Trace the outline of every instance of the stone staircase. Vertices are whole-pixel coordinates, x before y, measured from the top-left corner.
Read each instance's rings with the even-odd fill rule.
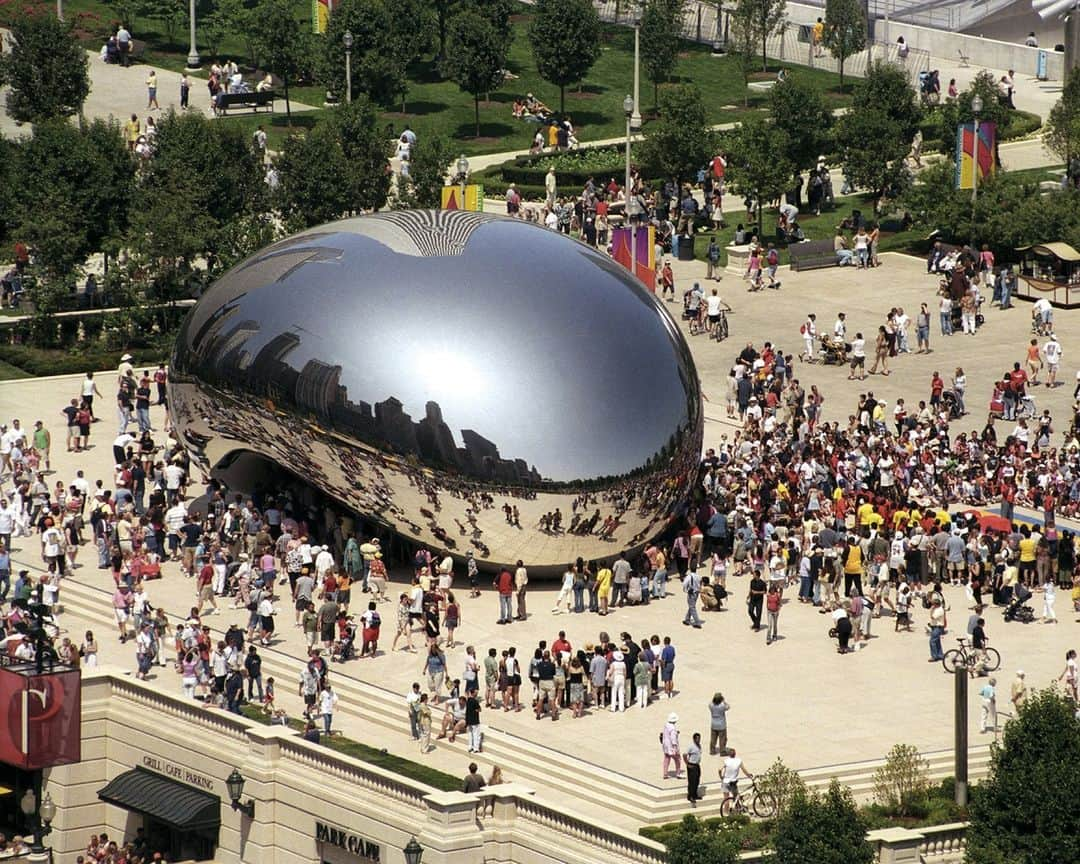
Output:
[[[555,787],[624,822],[640,825],[655,825],[679,820],[689,810],[684,783],[661,786],[622,774],[500,728],[497,723],[485,724],[484,751],[486,758],[499,764],[508,775],[541,791]],[[402,736],[400,752],[410,744],[403,698],[397,693],[361,680],[348,672],[348,667],[333,665],[333,684],[342,699],[338,711],[380,726]],[[873,774],[883,760],[872,760],[799,770],[800,774],[811,789],[824,789],[834,776],[850,788],[858,800],[870,800],[873,790]],[[106,628],[115,626],[110,592],[69,577],[64,581],[62,595],[66,610]],[[288,690],[299,675],[300,660],[272,647],[260,649],[264,677],[275,676]],[[702,818],[719,816],[722,797],[716,778],[706,778],[707,795],[693,811]],[[933,781],[952,775],[952,751],[938,751],[925,754]],[[983,744],[969,750],[969,776],[972,781],[985,776],[989,761],[989,746]],[[462,760],[467,759],[467,739],[462,735],[455,744],[439,741],[439,749],[460,750]],[[216,638],[224,635],[213,615],[208,620]]]

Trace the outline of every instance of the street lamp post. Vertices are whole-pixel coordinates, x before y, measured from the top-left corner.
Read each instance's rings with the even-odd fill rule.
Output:
[[[410,840],[403,850],[404,857],[407,864],[421,864],[421,860],[423,855],[424,849],[417,841],[415,837],[411,837]]]
[[[200,67],[201,63],[200,57],[196,45],[196,15],[195,0],[189,0],[189,51],[186,63],[188,69],[196,69]]]
[[[632,218],[637,207],[633,206],[634,199],[632,194],[631,171],[631,134],[636,100],[628,94],[623,103],[624,112],[626,120],[624,204],[624,215],[626,224],[630,231],[631,271],[636,278],[636,223]]]
[[[633,90],[633,105],[630,120],[630,128],[634,131],[641,129],[642,121],[640,110],[639,86],[640,80],[640,41],[641,9],[640,5],[636,5],[634,15],[634,67]]]
[[[973,114],[973,149],[972,160],[973,164],[972,175],[972,243],[973,249],[975,244],[975,211],[977,199],[979,172],[979,115],[984,107],[982,99],[977,93],[973,98],[971,103]]]
[[[343,37],[343,42],[345,50],[346,95],[346,99],[347,103],[351,103],[352,99],[351,86],[351,53],[354,42],[354,37],[350,30],[346,30]]]
[[[466,182],[469,169],[469,162],[465,155],[461,154],[458,159],[456,164],[458,175],[460,196],[459,205],[459,209],[466,210],[465,202]]]
[[[48,792],[41,800],[41,773],[39,769],[35,774],[34,787],[26,790],[20,802],[20,808],[26,817],[33,820],[33,838],[31,848],[31,852],[39,855],[45,851],[42,839],[51,832],[51,825],[57,809]]]

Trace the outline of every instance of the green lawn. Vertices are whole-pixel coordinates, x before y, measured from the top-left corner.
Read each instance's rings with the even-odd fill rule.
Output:
[[[502,89],[490,94],[490,101],[481,102],[479,139],[475,135],[473,99],[454,83],[440,80],[433,59],[427,58],[410,68],[411,85],[403,114],[399,111],[382,112],[380,119],[398,131],[407,123],[421,136],[437,134],[456,140],[459,150],[470,155],[528,148],[537,127],[511,117],[512,102],[529,92],[558,110],[559,89],[538,78],[528,39],[529,7],[523,5],[514,17],[514,35],[507,66],[517,78],[507,81]],[[633,36],[629,28],[604,26],[602,53],[581,87],[568,89],[565,105],[582,141],[610,138],[624,134],[623,98],[633,87]],[[733,57],[712,57],[708,47],[684,42],[672,82],[693,82],[705,96],[709,120],[713,123],[733,122],[764,109],[768,93],[751,89],[744,107],[745,88]],[[146,45],[141,61],[180,71],[187,55],[186,16],[180,15],[169,33],[163,23],[155,19],[135,19],[133,36]],[[93,0],[65,0],[66,16],[76,20],[79,36],[89,48],[99,48],[119,15],[119,5]],[[849,104],[849,94],[839,92],[837,75],[802,67],[799,73],[823,89],[831,108]],[[230,35],[217,47],[217,56],[245,62],[249,55],[248,42],[239,34]],[[325,92],[319,86],[293,88],[292,98],[322,109]],[[653,88],[642,72],[641,91],[642,111],[647,123],[654,108]],[[22,10],[17,4],[0,9],[0,25],[9,23]],[[198,49],[208,64],[215,55],[201,34]],[[297,18],[307,18],[310,7],[307,0],[296,0]],[[27,7],[53,8],[39,0],[24,0]],[[252,128],[260,119],[245,117],[234,120]],[[270,131],[272,147],[280,134],[276,121]],[[754,77],[774,78],[774,70]]]
[[[5,381],[23,379],[34,377],[29,373],[0,359],[0,381]]]

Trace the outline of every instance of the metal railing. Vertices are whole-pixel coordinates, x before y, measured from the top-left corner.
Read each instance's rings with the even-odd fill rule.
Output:
[[[812,41],[809,36],[809,25],[788,20],[780,31],[766,40],[766,56],[771,59],[840,73],[840,62],[825,50],[821,56],[814,56]],[[919,72],[930,69],[930,54],[927,50],[910,48],[906,58],[899,57],[899,44],[873,40],[865,50],[845,59],[844,74],[854,77],[865,77],[871,63],[881,61],[893,63],[907,69],[913,85],[917,86]],[[690,0],[684,5],[681,35],[685,40],[702,44],[723,43],[723,20],[718,21],[719,5],[705,0]],[[601,19],[605,22],[632,26],[636,7],[634,0],[593,0]]]

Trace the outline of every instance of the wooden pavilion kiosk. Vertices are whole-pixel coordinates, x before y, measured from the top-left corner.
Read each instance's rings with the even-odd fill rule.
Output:
[[[1017,287],[1017,297],[1033,301],[1045,297],[1057,308],[1080,308],[1080,253],[1064,242],[1042,243],[1016,249],[1023,255],[1020,270],[1020,277]]]

